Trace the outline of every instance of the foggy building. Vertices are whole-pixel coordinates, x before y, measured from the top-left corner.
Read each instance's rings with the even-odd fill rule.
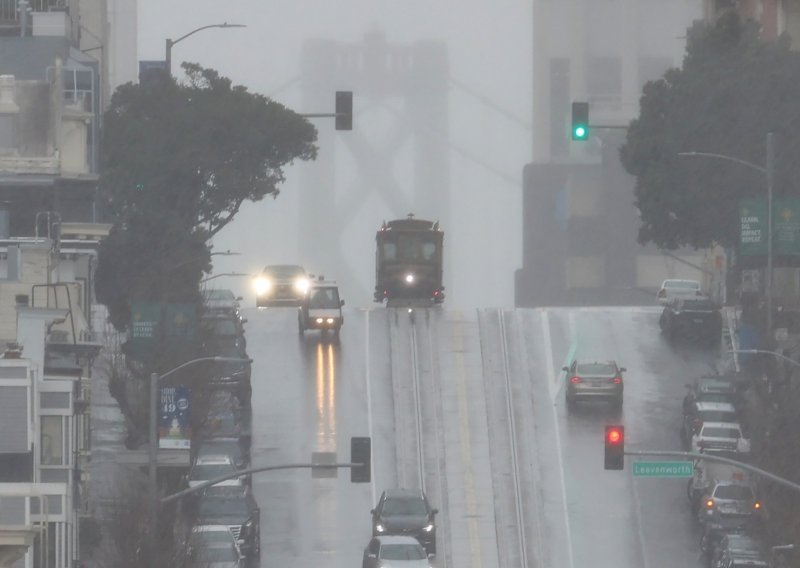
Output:
[[[634,179],[623,170],[617,152],[625,137],[625,126],[639,114],[639,99],[644,83],[662,75],[669,67],[680,65],[684,51],[686,28],[702,15],[702,3],[697,0],[662,2],[647,0],[574,0],[559,2],[537,0],[533,6],[533,34],[534,132],[532,162],[524,169],[523,208],[523,268],[516,273],[515,302],[516,306],[642,303],[646,298],[636,291],[656,286],[665,277],[698,277],[699,271],[637,244],[638,213],[634,206]],[[588,141],[572,142],[570,132],[571,102],[586,101],[590,107],[590,133]],[[702,251],[687,260],[702,263]]]

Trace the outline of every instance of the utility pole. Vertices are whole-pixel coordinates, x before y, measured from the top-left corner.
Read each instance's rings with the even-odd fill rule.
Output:
[[[766,166],[767,192],[767,252],[766,283],[765,297],[767,314],[766,319],[767,332],[769,339],[769,347],[771,347],[774,340],[773,327],[773,311],[772,307],[773,301],[773,192],[775,161],[774,136],[772,132],[768,132],[766,140]]]

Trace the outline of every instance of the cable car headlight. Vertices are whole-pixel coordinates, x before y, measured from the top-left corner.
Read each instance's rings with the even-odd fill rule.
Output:
[[[267,277],[260,276],[255,279],[253,284],[255,289],[256,293],[260,295],[265,293],[269,291],[272,285],[271,281]]]
[[[305,294],[309,291],[310,286],[309,279],[302,277],[295,279],[294,286],[295,290],[300,293]]]
[[[322,319],[324,318],[316,318],[316,323],[318,324],[322,324],[324,320]]]
[[[333,324],[334,322],[334,318],[327,318],[326,323],[329,324]]]
[[[413,273],[407,273],[405,276],[405,282],[408,284],[413,284],[415,280],[415,277]]]

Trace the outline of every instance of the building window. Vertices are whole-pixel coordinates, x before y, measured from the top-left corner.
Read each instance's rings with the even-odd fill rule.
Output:
[[[41,417],[41,465],[65,465],[64,456],[65,454],[64,449],[65,445],[64,440],[64,418],[61,416],[50,416],[46,415]]]
[[[586,84],[590,102],[595,108],[609,110],[617,110],[621,107],[622,84],[622,60],[617,57],[597,57],[588,59],[586,74]]]

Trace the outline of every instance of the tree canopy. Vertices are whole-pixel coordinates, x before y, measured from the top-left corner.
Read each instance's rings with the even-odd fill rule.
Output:
[[[687,48],[682,67],[668,70],[662,78],[645,84],[640,102],[640,116],[631,122],[620,155],[624,168],[636,178],[635,196],[641,219],[638,239],[640,243],[652,242],[663,248],[673,249],[682,246],[706,247],[716,242],[730,247],[738,241],[737,205],[741,198],[765,196],[765,175],[757,169],[718,158],[678,155],[687,152],[714,153],[738,159],[763,168],[765,164],[766,133],[775,132],[777,155],[777,175],[774,186],[775,195],[796,194],[800,163],[792,159],[798,148],[794,131],[800,127],[800,54],[790,51],[788,37],[769,43],[760,39],[757,24],[742,20],[732,11],[713,24],[695,23],[687,32]]]
[[[244,201],[258,201],[269,195],[276,196],[284,179],[284,167],[298,160],[313,160],[316,156],[316,129],[303,117],[278,103],[233,84],[213,70],[193,64],[183,64],[189,80],[181,85],[162,71],[152,71],[143,76],[139,84],[127,84],[117,89],[105,114],[101,145],[101,171],[98,196],[105,213],[115,222],[113,232],[101,245],[96,283],[97,298],[108,306],[113,324],[123,330],[129,322],[131,300],[188,301],[195,299],[203,272],[210,269],[210,254],[206,242],[234,218]]]

